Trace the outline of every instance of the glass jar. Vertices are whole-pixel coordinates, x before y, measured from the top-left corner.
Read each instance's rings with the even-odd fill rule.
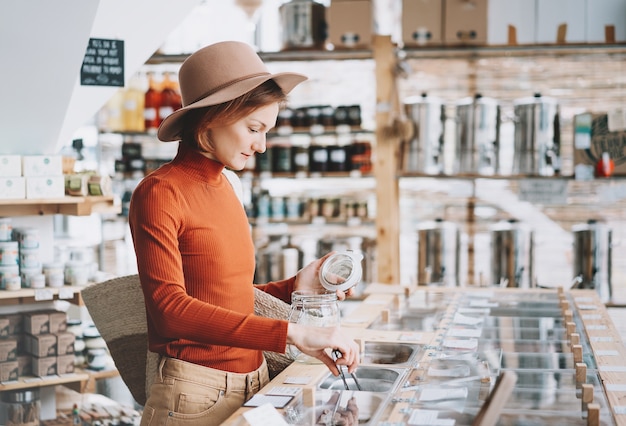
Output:
[[[328,292],[304,291],[293,291],[291,298],[291,308],[288,320],[292,323],[318,327],[335,327],[340,325],[340,312],[336,293]],[[322,363],[315,358],[302,354],[294,345],[288,345],[287,350],[287,354],[298,362],[309,363]]]
[[[39,393],[36,388],[31,390],[7,391],[2,393],[2,400],[6,413],[7,416],[5,425],[9,426],[36,426],[40,425],[40,406]]]

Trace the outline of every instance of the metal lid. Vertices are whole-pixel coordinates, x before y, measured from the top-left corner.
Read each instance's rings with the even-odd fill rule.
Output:
[[[539,104],[545,104],[558,105],[558,101],[556,98],[543,96],[539,93],[535,93],[533,97],[525,97],[516,99],[512,102],[514,106],[528,105]]]
[[[349,250],[340,252],[333,254],[326,259],[322,265],[319,272],[319,278],[322,285],[325,289],[332,291],[340,290],[345,291],[351,288],[360,282],[362,275],[362,266],[363,254]]]

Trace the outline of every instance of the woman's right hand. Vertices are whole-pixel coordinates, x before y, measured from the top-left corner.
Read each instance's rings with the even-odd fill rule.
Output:
[[[340,327],[320,327],[308,326],[295,323],[289,323],[287,337],[287,343],[296,346],[302,353],[316,358],[323,362],[336,377],[340,374],[336,364],[347,366],[350,373],[354,372],[360,363],[360,349],[356,342],[342,333]],[[338,350],[342,353],[342,357],[335,362],[327,349],[334,350]]]

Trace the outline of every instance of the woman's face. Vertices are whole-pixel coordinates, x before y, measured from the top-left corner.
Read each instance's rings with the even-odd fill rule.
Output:
[[[275,126],[279,110],[279,103],[273,103],[255,110],[241,119],[231,124],[211,128],[209,137],[212,148],[211,152],[204,153],[206,156],[223,164],[233,170],[242,170],[247,160],[256,153],[263,153],[266,149],[266,133]]]

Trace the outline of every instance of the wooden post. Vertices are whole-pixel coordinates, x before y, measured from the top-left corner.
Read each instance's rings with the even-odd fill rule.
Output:
[[[378,282],[386,284],[400,284],[399,233],[399,189],[397,176],[399,159],[400,134],[393,127],[394,114],[398,112],[398,98],[397,87],[395,83],[397,60],[394,47],[390,36],[376,35],[373,38],[373,54],[375,62],[376,84],[376,151],[374,167],[374,173],[376,180],[376,187],[377,211],[376,218],[377,240],[377,268]]]

